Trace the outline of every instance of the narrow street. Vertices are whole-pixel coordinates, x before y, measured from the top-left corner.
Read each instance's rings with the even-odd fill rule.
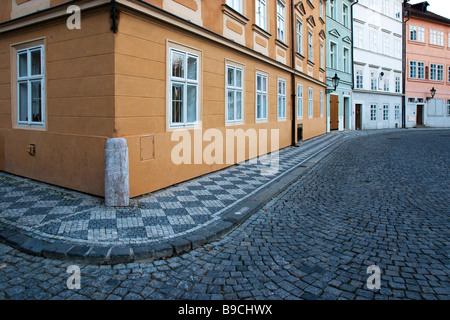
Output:
[[[67,268],[73,263],[33,257],[0,243],[0,299],[202,299],[349,299],[450,299],[448,266],[450,171],[450,130],[418,130],[394,131],[358,137],[346,142],[245,222],[221,240],[177,257],[146,263],[123,264],[112,266],[81,266],[81,289],[69,290],[66,285],[68,277]],[[381,270],[379,290],[370,290],[366,285],[368,277],[367,267],[377,265]]]

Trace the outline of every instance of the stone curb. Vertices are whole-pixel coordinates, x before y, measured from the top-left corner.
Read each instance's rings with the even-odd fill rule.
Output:
[[[12,226],[0,224],[0,241],[19,250],[32,255],[46,258],[85,264],[98,265],[111,265],[135,262],[149,262],[160,259],[164,259],[182,254],[198,248],[206,244],[219,240],[236,228],[240,227],[242,223],[259,210],[267,203],[286,189],[312,167],[316,165],[323,159],[333,153],[331,152],[349,139],[342,139],[333,144],[326,147],[306,160],[300,165],[288,173],[283,175],[268,186],[255,194],[252,198],[246,199],[229,209],[224,214],[221,219],[213,224],[180,238],[171,239],[164,242],[144,244],[135,244],[111,246],[102,246],[75,244],[59,241],[50,242],[34,238],[18,228]]]

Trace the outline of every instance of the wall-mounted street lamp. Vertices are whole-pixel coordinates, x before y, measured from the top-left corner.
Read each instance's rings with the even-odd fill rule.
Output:
[[[335,89],[326,89],[326,93],[328,94],[332,92],[336,91],[336,89],[339,84],[340,79],[337,75],[337,73],[335,73],[334,77],[332,79],[332,84],[334,88]]]
[[[436,90],[434,87],[430,90],[432,99],[434,98],[436,91]]]

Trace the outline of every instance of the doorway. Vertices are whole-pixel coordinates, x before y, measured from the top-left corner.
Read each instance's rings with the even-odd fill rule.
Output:
[[[348,97],[344,97],[344,129],[350,129],[350,102],[349,104],[350,99]]]
[[[330,95],[330,130],[338,130],[339,128],[339,96],[337,95]]]
[[[361,130],[361,111],[362,105],[360,104],[356,104],[355,107],[355,129],[357,130]]]
[[[416,116],[416,125],[423,125],[423,105],[417,105]]]

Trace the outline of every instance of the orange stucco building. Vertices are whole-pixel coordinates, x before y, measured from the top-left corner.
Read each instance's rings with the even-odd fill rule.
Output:
[[[414,5],[406,4],[407,13],[405,19],[407,36],[405,40],[406,44],[405,92],[406,116],[406,127],[412,127],[418,125],[423,125],[439,127],[450,127],[450,20],[427,10],[428,3],[426,1]],[[435,94],[433,99],[431,91],[434,87]]]
[[[216,129],[226,137],[226,130],[279,130],[279,144],[267,143],[267,148],[258,148],[258,155],[288,146],[300,139],[308,139],[326,132],[326,115],[321,108],[320,96],[325,92],[325,71],[320,63],[325,57],[325,20],[318,0],[295,2],[288,0],[207,0],[114,0],[74,1],[52,0],[9,0],[0,2],[0,170],[99,196],[105,196],[105,145],[109,139],[124,138],[127,144],[129,197],[135,197],[226,167],[231,163],[194,162],[195,152],[204,150],[208,144],[195,145],[194,131],[202,135],[209,129]],[[192,134],[192,164],[174,164],[172,152],[179,141],[173,141],[173,133],[181,129]],[[246,159],[253,156],[247,143],[244,147]],[[228,140],[223,146],[224,154],[229,144]],[[78,9],[80,26],[76,27]],[[232,163],[240,160],[235,156]],[[297,28],[292,28],[292,20]]]

